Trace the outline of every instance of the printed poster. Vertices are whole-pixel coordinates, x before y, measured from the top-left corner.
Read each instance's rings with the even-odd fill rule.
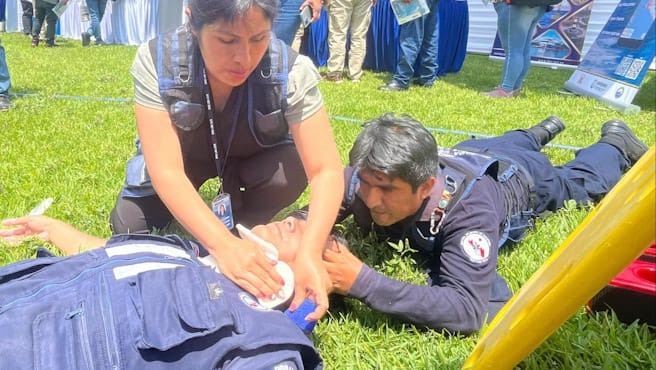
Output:
[[[650,64],[654,58],[656,44],[654,35],[656,14],[655,0],[620,0],[620,2],[577,69],[566,83],[565,88],[576,93],[593,97],[622,110],[629,107],[647,73]]]
[[[593,2],[593,0],[565,0],[555,6],[540,19],[531,43],[531,57],[532,61],[548,65],[570,66],[574,67],[580,62],[584,42]],[[504,58],[505,54],[497,33],[490,56]]]

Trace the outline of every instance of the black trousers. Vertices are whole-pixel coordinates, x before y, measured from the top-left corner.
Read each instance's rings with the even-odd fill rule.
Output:
[[[36,0],[35,4],[36,20],[33,25],[32,32],[32,39],[38,39],[39,37],[44,19],[47,23],[46,30],[46,41],[48,45],[53,45],[55,40],[55,35],[58,18],[56,14],[52,10],[56,5],[43,0]]]
[[[22,32],[26,35],[31,35],[32,31],[33,23],[33,19],[34,13],[33,4],[31,0],[21,0],[22,12],[22,24],[23,28]]]
[[[267,149],[247,158],[229,158],[222,181],[223,191],[229,193],[231,197],[234,221],[249,227],[268,222],[279,212],[296,201],[307,186],[307,178],[294,144],[287,144]],[[126,233],[150,233],[154,228],[159,229],[168,226],[172,219],[172,215],[157,195],[138,198],[119,196],[109,218],[113,234]],[[200,164],[187,166],[187,176],[198,190],[208,179],[218,176],[214,161],[207,161]]]

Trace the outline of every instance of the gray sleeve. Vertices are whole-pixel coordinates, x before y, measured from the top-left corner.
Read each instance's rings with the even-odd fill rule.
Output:
[[[289,125],[298,124],[314,114],[323,106],[323,98],[318,88],[318,84],[321,79],[319,73],[311,60],[307,56],[299,55],[291,69],[288,78],[288,107],[285,113],[285,117]]]
[[[148,43],[143,43],[138,49],[130,71],[133,77],[134,91],[135,102],[146,107],[158,110],[166,111],[160,95],[156,68],[151,55]]]

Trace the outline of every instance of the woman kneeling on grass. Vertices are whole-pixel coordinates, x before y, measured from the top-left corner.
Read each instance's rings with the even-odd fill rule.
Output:
[[[230,230],[237,222],[249,226],[264,223],[298,198],[309,182],[311,189],[308,229],[292,267],[296,275],[296,293],[292,306],[298,305],[309,294],[319,305],[309,319],[318,319],[327,311],[328,301],[325,291],[330,281],[321,261],[322,248],[336,217],[343,190],[342,168],[321,95],[317,88],[320,76],[310,60],[294,52],[271,33],[271,25],[278,7],[278,0],[189,0],[186,12],[190,22],[139,47],[131,70],[134,80],[136,121],[138,130],[137,153],[128,163],[125,186],[119,195],[110,220],[114,233],[138,232],[147,233],[153,229],[166,227],[174,217],[215,257],[225,275],[247,291],[259,297],[270,297],[281,290],[281,277],[273,270],[273,264],[254,243],[234,237]],[[222,181],[211,211],[197,191],[205,181],[218,176]],[[218,218],[219,209],[225,210]]]

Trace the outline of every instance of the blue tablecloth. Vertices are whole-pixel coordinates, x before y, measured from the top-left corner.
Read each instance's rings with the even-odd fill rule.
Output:
[[[441,0],[439,6],[440,15],[438,57],[439,68],[438,75],[459,71],[463,64],[466,52],[469,24],[468,6],[466,1],[446,0]],[[398,39],[399,27],[388,0],[378,0],[377,4],[373,9],[372,19],[367,38],[367,49],[364,67],[371,70],[394,72],[398,60],[399,44]],[[318,66],[325,66],[329,55],[327,44],[328,24],[328,16],[323,9],[321,19],[309,26],[309,35],[306,39],[306,52]]]
[[[0,22],[4,22],[6,19],[5,13],[6,11],[6,0],[0,0]]]

